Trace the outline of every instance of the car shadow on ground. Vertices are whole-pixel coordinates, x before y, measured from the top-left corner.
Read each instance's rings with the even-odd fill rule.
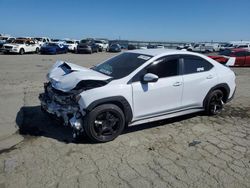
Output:
[[[61,142],[70,143],[92,143],[84,136],[79,140],[75,141],[72,137],[72,130],[70,127],[62,125],[63,124],[52,119],[46,114],[42,112],[40,106],[26,106],[21,108],[17,114],[16,119],[16,123],[19,128],[19,134],[26,136],[32,136],[37,137],[42,136],[55,139]],[[134,132],[152,128],[160,126],[165,126],[169,124],[187,119],[194,117],[198,115],[203,115],[199,113],[198,113],[177,117],[154,122],[137,125],[135,126],[127,127],[122,134],[126,134]]]

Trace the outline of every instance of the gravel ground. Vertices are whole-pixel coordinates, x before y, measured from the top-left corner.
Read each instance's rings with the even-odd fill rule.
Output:
[[[0,142],[4,143],[4,139],[9,137],[18,136],[22,138],[20,143],[9,148],[0,150],[0,188],[11,187],[29,187],[33,188],[40,187],[116,187],[182,187],[226,187],[250,187],[250,68],[240,68],[234,69],[237,76],[237,90],[234,100],[227,104],[220,115],[213,117],[208,117],[201,114],[195,114],[137,126],[129,128],[114,141],[103,144],[92,144],[84,139],[77,143],[72,142],[70,130],[52,121],[40,111],[38,94],[43,91],[43,84],[47,71],[57,59],[67,60],[80,65],[89,66],[115,55],[106,53],[88,55],[68,54],[51,56],[41,55],[0,55],[0,126],[1,130],[0,137]],[[17,131],[13,136],[13,131],[17,130],[18,126],[28,127],[26,131],[21,134]]]

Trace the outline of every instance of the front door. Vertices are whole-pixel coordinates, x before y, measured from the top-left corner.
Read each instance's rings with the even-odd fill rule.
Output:
[[[180,109],[181,105],[181,101],[183,84],[182,76],[179,73],[179,58],[176,56],[172,56],[170,57],[166,56],[166,57],[158,59],[149,66],[140,72],[142,78],[146,73],[151,73],[156,75],[159,77],[158,81],[150,83],[145,83],[141,81],[141,79],[134,80],[132,83],[133,95],[134,120],[141,119],[148,117],[152,117],[168,113],[172,111]]]

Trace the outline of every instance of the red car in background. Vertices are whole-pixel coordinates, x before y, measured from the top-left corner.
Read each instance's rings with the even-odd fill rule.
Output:
[[[220,52],[219,55],[213,56],[208,56],[211,58],[219,62],[220,63],[224,64],[228,66],[246,66],[250,67],[250,51],[248,49],[244,49],[237,48],[233,49],[228,49]]]

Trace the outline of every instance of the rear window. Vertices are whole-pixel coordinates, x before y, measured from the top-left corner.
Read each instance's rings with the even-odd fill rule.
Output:
[[[188,74],[204,72],[209,70],[214,66],[206,60],[202,58],[195,56],[184,56],[183,59],[184,61],[184,65],[183,74]]]

